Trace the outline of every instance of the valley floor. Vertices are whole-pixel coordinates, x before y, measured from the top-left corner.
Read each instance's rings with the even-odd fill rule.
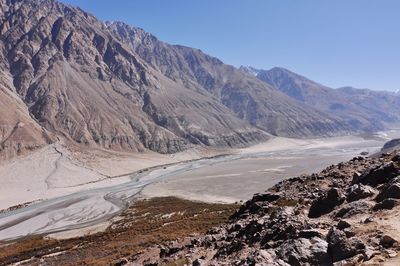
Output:
[[[193,202],[172,197],[156,198],[136,202],[119,216],[111,222],[107,230],[89,236],[58,240],[51,238],[44,238],[40,236],[28,237],[16,243],[2,246],[0,240],[0,265],[108,265],[126,261],[137,255],[147,247],[178,239],[205,233],[209,229],[226,221],[229,216],[237,209],[239,205],[229,204],[209,204],[198,202]]]
[[[296,175],[309,173],[320,170],[327,165],[349,159],[363,151],[376,152],[390,136],[378,135],[367,137],[353,136],[322,139],[306,140],[275,138],[266,143],[239,150],[230,150],[227,156],[227,150],[193,150],[173,155],[162,155],[153,153],[137,154],[118,154],[100,151],[83,152],[79,150],[67,149],[58,144],[47,147],[40,151],[0,167],[0,208],[4,209],[17,204],[13,210],[0,213],[0,239],[14,239],[30,234],[64,233],[66,237],[104,229],[108,220],[128,207],[132,200],[162,196],[176,196],[192,200],[229,203],[247,199],[257,192],[262,192],[281,180]],[[203,157],[219,155],[226,154],[208,159],[192,160]],[[25,207],[25,202],[39,201]]]

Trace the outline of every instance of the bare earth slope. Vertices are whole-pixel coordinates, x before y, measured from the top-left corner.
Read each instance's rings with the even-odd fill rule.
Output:
[[[17,98],[9,91],[0,85],[0,159],[6,159],[11,158],[22,154],[27,151],[41,147],[47,144],[50,140],[50,138],[46,131],[40,127],[38,123],[31,118],[27,109],[23,102]]]
[[[204,92],[194,92],[166,77],[146,64],[130,47],[118,41],[102,22],[83,11],[51,0],[23,1],[0,0],[0,37],[1,79],[9,82],[9,90],[21,99],[29,109],[30,115],[49,131],[79,143],[91,145],[99,145],[106,148],[140,151],[148,149],[164,153],[181,151],[195,144],[234,146],[242,146],[267,139],[268,135],[236,117],[232,112],[213,97]]]
[[[130,45],[142,59],[171,79],[194,91],[202,91],[210,94],[230,109],[240,118],[247,121],[251,124],[275,135],[297,137],[303,137],[319,135],[332,135],[349,132],[350,127],[329,115],[292,99],[274,88],[265,84],[253,76],[246,74],[230,65],[226,65],[218,59],[210,56],[197,49],[177,45],[173,45],[160,41],[154,36],[138,28],[133,27],[120,22],[107,23],[109,29],[122,41]]]
[[[276,67],[269,70],[261,70],[248,67],[240,67],[245,72],[249,72],[268,84],[278,89],[287,95],[299,101],[303,102],[320,110],[331,114],[343,120],[355,130],[370,131],[382,130],[397,123],[398,124],[400,120],[400,99],[399,95],[394,93],[373,91],[366,89],[362,90],[348,87],[337,89],[333,89],[313,81],[300,75],[283,68]]]

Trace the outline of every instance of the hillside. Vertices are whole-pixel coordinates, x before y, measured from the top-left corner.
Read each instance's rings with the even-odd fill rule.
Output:
[[[345,134],[350,132],[350,127],[338,119],[299,102],[291,99],[274,88],[265,84],[253,76],[246,74],[232,66],[225,64],[217,58],[207,55],[200,50],[178,45],[173,45],[160,41],[154,36],[139,28],[133,27],[121,22],[107,23],[108,28],[122,41],[130,45],[142,59],[169,78],[194,91],[201,91],[209,93],[224,105],[233,111],[237,116],[253,125],[274,135],[296,137],[326,136],[330,135]]]
[[[370,131],[376,131],[386,129],[398,124],[400,120],[400,98],[398,94],[380,91],[374,91],[366,89],[356,89],[348,87],[337,89],[327,87],[300,75],[283,68],[276,67],[269,70],[264,70],[247,67],[241,67],[241,70],[247,73],[251,73],[264,82],[278,89],[287,95],[299,101],[340,118],[355,130]]]
[[[31,1],[11,1],[1,0],[0,53],[1,60],[0,75],[2,82],[2,89],[18,99],[32,118],[33,127],[44,128],[57,136],[71,140],[76,143],[120,150],[141,151],[148,149],[163,153],[177,152],[197,144],[220,146],[241,146],[268,139],[268,135],[236,117],[231,111],[206,92],[194,92],[164,76],[149,66],[129,47],[116,38],[101,21],[81,10],[51,0]],[[9,103],[3,110],[1,117],[9,116],[8,111],[13,109]],[[35,145],[39,146],[42,142],[38,140]]]

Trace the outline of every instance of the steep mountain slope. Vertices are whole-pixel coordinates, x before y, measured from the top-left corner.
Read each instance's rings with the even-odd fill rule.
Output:
[[[42,147],[52,140],[50,135],[43,129],[30,117],[27,109],[22,102],[6,89],[0,86],[0,159],[8,159],[22,154],[27,151]]]
[[[336,89],[341,93],[350,101],[358,106],[364,110],[368,110],[373,113],[378,115],[384,122],[391,123],[400,123],[400,95],[399,93],[384,91],[375,91],[367,89],[360,89],[349,87],[343,87],[343,88]]]
[[[348,88],[336,90],[317,83],[302,76],[283,68],[276,67],[269,70],[262,70],[251,68],[241,67],[241,70],[254,75],[266,83],[275,87],[290,97],[314,107],[342,118],[355,129],[360,129],[366,131],[374,131],[381,130],[392,123],[398,122],[400,118],[398,110],[400,106],[399,101],[400,97],[394,97],[385,92],[373,92],[368,90],[364,93],[360,90],[352,90]],[[391,106],[395,110],[388,110],[387,106]]]
[[[102,22],[83,11],[51,0],[23,1],[0,0],[0,32],[1,80],[11,78],[9,90],[23,100],[32,116],[49,131],[79,143],[99,145],[107,148],[137,151],[148,149],[160,152],[177,152],[196,144],[233,146],[243,145],[267,139],[268,135],[236,117],[231,111],[205,92],[194,92],[175,82],[148,66],[131,48],[118,41]]]
[[[158,40],[157,38],[141,29],[130,26],[120,22],[107,23],[108,28],[122,41],[130,45],[142,59],[171,79],[178,82],[194,91],[205,91],[211,94],[234,112],[239,117],[264,130],[273,134],[285,136],[304,136],[327,135],[349,132],[349,126],[335,118],[315,109],[292,100],[272,87],[265,84],[253,76],[242,72],[232,66],[226,65],[218,59],[205,54],[199,50],[178,45],[171,45]]]

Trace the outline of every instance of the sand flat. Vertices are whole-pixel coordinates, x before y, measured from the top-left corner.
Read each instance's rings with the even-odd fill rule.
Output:
[[[328,165],[349,159],[363,151],[376,152],[387,139],[383,138],[344,137],[324,139],[303,140],[276,138],[265,143],[245,149],[231,150],[229,155],[186,161],[181,161],[212,154],[226,154],[226,150],[203,153],[199,151],[188,151],[174,156],[151,154],[134,154],[129,165],[129,157],[111,156],[105,155],[96,162],[96,156],[81,159],[73,152],[62,150],[62,147],[49,147],[45,152],[33,154],[11,164],[1,165],[1,171],[9,176],[3,180],[10,181],[16,178],[11,186],[4,181],[2,191],[7,195],[4,206],[11,202],[29,201],[35,198],[46,197],[48,199],[16,210],[0,214],[0,239],[9,240],[22,237],[28,234],[41,234],[56,233],[92,227],[107,221],[125,209],[132,200],[145,197],[175,196],[187,199],[208,202],[222,202],[226,203],[247,199],[257,192],[262,192],[281,180],[290,177],[321,170]],[[106,175],[120,173],[120,164],[125,171],[153,165],[162,165],[151,169],[109,177]],[[13,167],[20,171],[21,177],[8,173]],[[34,186],[36,194],[23,191],[30,186]],[[95,168],[100,162],[101,166],[108,157],[109,162],[106,166]],[[72,178],[63,182],[64,178]],[[118,169],[115,173],[112,168]],[[36,184],[31,184],[34,179]]]

